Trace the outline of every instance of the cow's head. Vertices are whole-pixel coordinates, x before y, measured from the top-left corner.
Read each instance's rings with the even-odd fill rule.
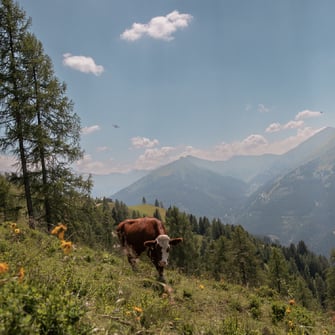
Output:
[[[170,246],[175,245],[179,243],[184,239],[180,238],[171,238],[167,235],[159,235],[155,240],[151,240],[144,242],[144,245],[149,248],[148,250],[148,254],[155,266],[164,267],[168,264],[168,258],[169,254]]]

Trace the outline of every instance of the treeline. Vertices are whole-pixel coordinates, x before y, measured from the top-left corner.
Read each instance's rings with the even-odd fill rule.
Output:
[[[308,308],[319,306],[326,308],[335,308],[335,273],[334,269],[335,261],[335,252],[330,261],[324,256],[315,254],[308,249],[304,242],[300,241],[297,245],[292,244],[288,247],[283,246],[252,236],[239,225],[224,224],[218,219],[210,220],[204,217],[198,219],[194,216],[182,213],[176,207],[167,209],[166,216],[166,223],[169,228],[170,236],[184,236],[184,244],[172,251],[172,264],[189,274],[200,276],[205,275],[220,281],[250,286],[268,290],[285,297],[292,297]]]
[[[221,283],[239,284],[264,290],[264,294],[278,295],[294,299],[306,307],[311,308],[321,307],[325,309],[335,309],[335,249],[329,259],[311,252],[303,241],[289,246],[282,246],[265,239],[258,238],[250,234],[239,225],[224,224],[220,219],[209,220],[206,216],[198,218],[191,214],[184,213],[176,207],[168,207],[164,220],[171,237],[183,237],[183,243],[175,247],[171,253],[170,266],[192,276],[203,276],[214,279]],[[97,200],[90,199],[91,204],[86,203],[82,208],[85,213],[80,219],[68,223],[74,237],[93,246],[101,246],[114,253],[118,241],[115,235],[115,229],[117,224],[127,218],[135,218],[143,216],[137,211],[132,211],[122,202],[117,200],[113,201],[105,199]],[[153,216],[162,219],[157,206]]]
[[[222,283],[238,284],[258,288],[267,294],[275,294],[295,299],[308,308],[319,307],[327,309],[335,309],[335,249],[329,259],[321,255],[317,255],[309,250],[302,240],[297,245],[283,246],[272,243],[268,240],[257,238],[246,231],[239,225],[226,224],[217,219],[210,220],[205,217],[198,218],[193,215],[182,212],[176,207],[169,207],[166,211],[165,223],[171,237],[183,237],[184,241],[181,245],[175,247],[171,253],[170,266],[190,275],[212,278]],[[116,224],[127,218],[134,218],[143,216],[139,211],[131,211],[122,201],[106,199],[94,199],[84,194],[74,193],[68,210],[63,213],[61,222],[66,224],[68,228],[68,235],[74,242],[86,244],[94,248],[103,248],[114,253],[118,242],[115,232]],[[22,187],[17,186],[10,181],[14,175],[0,176],[0,215],[3,220],[17,220],[26,216]],[[162,220],[157,207],[154,216]],[[42,222],[41,227],[46,227]]]

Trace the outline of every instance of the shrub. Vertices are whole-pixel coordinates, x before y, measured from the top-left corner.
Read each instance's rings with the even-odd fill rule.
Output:
[[[90,327],[80,320],[85,313],[81,303],[68,293],[64,293],[57,290],[49,291],[38,289],[31,285],[27,285],[21,284],[17,281],[12,280],[0,286],[0,334],[13,334],[17,335],[26,334],[67,334],[71,335],[80,334],[85,334],[89,331]]]
[[[275,324],[279,323],[278,322],[283,320],[285,316],[286,311],[286,307],[285,306],[280,304],[275,303],[273,304],[272,305],[272,322]]]

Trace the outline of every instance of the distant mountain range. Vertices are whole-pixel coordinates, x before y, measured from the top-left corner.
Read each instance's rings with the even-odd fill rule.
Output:
[[[335,245],[335,128],[326,128],[297,147],[282,155],[245,156],[235,157],[227,161],[208,161],[189,156],[159,168],[143,176],[128,186],[111,195],[112,199],[118,199],[129,205],[139,204],[144,196],[148,203],[153,203],[156,199],[167,207],[173,205],[186,212],[210,218],[219,218],[226,223],[240,224],[251,233],[270,237],[285,245],[303,240],[313,251],[327,255]]]

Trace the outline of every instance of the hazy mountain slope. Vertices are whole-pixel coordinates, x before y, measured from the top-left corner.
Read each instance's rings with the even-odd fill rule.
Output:
[[[205,160],[190,156],[187,157],[192,163],[200,167],[205,168],[212,171],[225,176],[229,176],[248,182],[258,175],[263,171],[267,169],[278,159],[278,155],[266,154],[265,155],[255,156],[235,156],[228,160],[224,161],[211,161]]]
[[[236,208],[241,205],[245,198],[245,193],[247,185],[243,182],[231,177],[225,177],[203,168],[198,167],[185,158],[184,158],[162,167],[150,173],[135,183],[115,194],[111,197],[123,201],[129,205],[138,204],[144,196],[146,201],[152,203],[157,199],[163,202],[165,207],[172,205],[178,206],[181,210],[197,215],[204,215],[211,217],[223,216],[231,212]]]
[[[297,168],[285,175],[278,178],[275,182],[271,182],[267,184],[249,198],[238,220],[248,231],[255,234],[270,235],[276,236],[282,244],[287,244],[304,240],[313,250],[328,254],[331,248],[335,247],[335,236],[333,232],[335,229],[335,208],[334,204],[335,194],[335,146],[317,158]]]
[[[198,216],[217,217],[234,224],[239,222],[251,233],[266,235],[276,235],[283,244],[305,240],[314,251],[328,254],[330,248],[335,246],[335,240],[332,232],[335,228],[335,209],[333,205],[335,197],[335,178],[334,174],[335,158],[335,128],[327,128],[292,150],[281,156],[236,157],[228,162],[210,162],[191,157],[184,158],[155,170],[128,187],[116,193],[112,197],[121,200],[130,205],[140,203],[144,196],[148,202],[152,203],[157,199],[163,202],[164,206],[176,205],[182,210]],[[228,173],[246,177],[250,166],[250,175],[256,175],[249,184],[235,178],[222,175]]]

